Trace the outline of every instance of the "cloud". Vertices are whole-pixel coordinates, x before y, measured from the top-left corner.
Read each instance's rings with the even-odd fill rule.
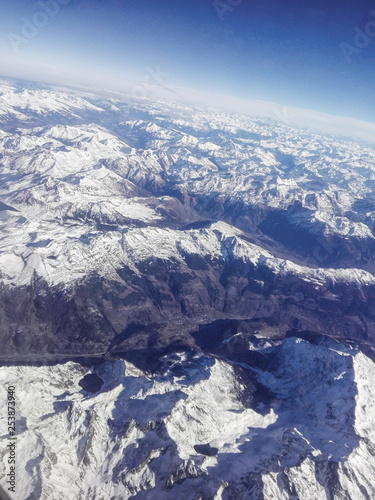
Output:
[[[244,114],[255,117],[263,117],[272,119],[287,124],[310,128],[341,137],[346,137],[358,140],[358,139],[375,144],[375,123],[367,122],[352,118],[340,116],[331,115],[321,112],[308,109],[291,107],[280,104],[270,102],[255,100],[249,100],[226,95],[199,91],[185,88],[172,87],[174,99],[187,103],[204,107],[211,107],[228,111]],[[158,88],[155,92],[155,97],[171,99],[171,92]]]

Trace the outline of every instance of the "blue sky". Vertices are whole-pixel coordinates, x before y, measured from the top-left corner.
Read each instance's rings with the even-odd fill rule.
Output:
[[[50,0],[9,2],[0,0],[0,58],[2,74],[17,74],[26,78],[57,72],[67,73],[73,81],[104,79],[110,84],[123,80],[141,80],[148,75],[150,69],[161,72],[161,84],[171,86],[176,85],[231,95],[239,98],[260,99],[375,122],[375,2],[359,0],[326,1],[322,0],[172,0],[127,0],[107,2],[103,0]]]

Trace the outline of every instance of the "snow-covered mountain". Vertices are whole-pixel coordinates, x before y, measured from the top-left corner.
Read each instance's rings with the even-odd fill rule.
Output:
[[[0,369],[0,385],[16,385],[19,416],[17,421],[18,481],[18,498],[59,499],[73,498],[134,499],[326,499],[369,499],[375,496],[374,473],[375,394],[371,381],[375,375],[375,364],[362,353],[331,341],[320,340],[313,344],[302,339],[290,338],[279,342],[259,339],[248,343],[247,352],[242,345],[241,354],[248,357],[248,363],[233,362],[228,359],[190,353],[176,353],[163,358],[163,369],[156,375],[145,374],[130,363],[119,360],[98,363],[93,370],[73,362],[51,366],[18,366]],[[236,348],[236,339],[228,337],[224,342],[228,352]],[[3,388],[0,397],[4,408],[7,394]]]
[[[20,498],[133,498],[368,499],[375,495],[374,482],[373,392],[370,385],[375,334],[375,147],[266,119],[201,109],[171,102],[108,97],[3,80],[0,84],[0,337],[2,343],[0,378],[5,385],[18,378],[20,456]],[[101,379],[96,393],[84,392],[94,384]],[[37,410],[30,402],[40,397]]]

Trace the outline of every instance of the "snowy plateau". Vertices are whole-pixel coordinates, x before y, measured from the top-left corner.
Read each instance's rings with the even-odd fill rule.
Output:
[[[126,499],[221,500],[371,500],[375,498],[375,145],[296,126],[286,122],[185,105],[164,99],[134,99],[120,93],[78,91],[4,79],[0,81],[0,407],[0,485],[7,492],[8,456],[7,389],[14,385],[16,397],[16,493],[9,496],[17,500],[119,500]]]

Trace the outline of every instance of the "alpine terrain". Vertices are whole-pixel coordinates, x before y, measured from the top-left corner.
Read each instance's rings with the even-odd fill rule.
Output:
[[[375,145],[269,119],[189,106],[166,100],[127,97],[120,93],[86,92],[4,79],[0,81],[0,399],[3,411],[0,415],[0,485],[15,500],[111,499],[236,500],[369,500],[375,498],[375,172]],[[16,494],[8,491],[7,406],[9,385],[16,389]]]

